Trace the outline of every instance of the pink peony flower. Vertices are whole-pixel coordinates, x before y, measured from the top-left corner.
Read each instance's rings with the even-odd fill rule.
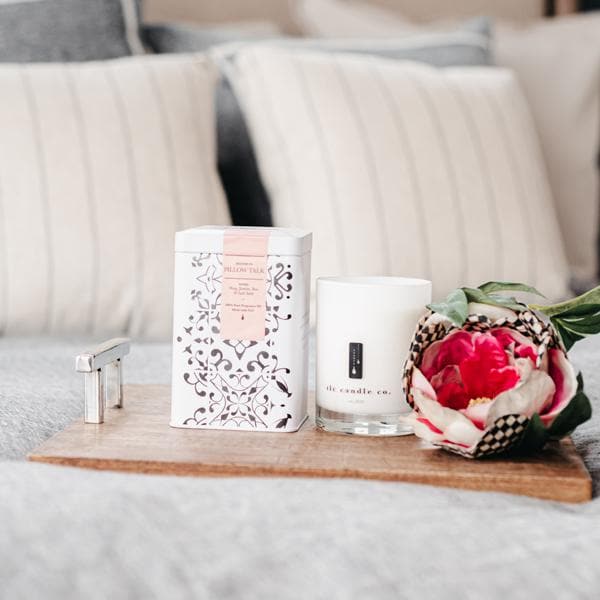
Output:
[[[409,401],[415,410],[407,419],[412,425],[416,435],[434,444],[470,457],[498,454],[516,446],[524,436],[532,420],[543,430],[543,440],[553,437],[553,423],[578,393],[578,378],[554,329],[524,307],[522,312],[472,303],[469,307],[469,315],[461,328],[438,314],[429,314],[420,322],[414,337],[405,372],[405,385]],[[561,424],[556,433],[565,434]]]

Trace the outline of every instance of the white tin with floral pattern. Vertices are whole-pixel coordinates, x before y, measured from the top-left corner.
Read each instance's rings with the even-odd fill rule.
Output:
[[[174,323],[171,426],[175,427],[285,432],[295,432],[306,419],[307,403],[308,348],[311,234],[300,230],[273,228],[217,227],[199,227],[177,233],[175,247]]]

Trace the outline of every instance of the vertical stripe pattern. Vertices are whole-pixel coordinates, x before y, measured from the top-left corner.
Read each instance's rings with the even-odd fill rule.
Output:
[[[336,61],[336,75],[341,84],[349,108],[352,114],[352,120],[355,124],[358,134],[360,146],[364,153],[365,165],[369,180],[369,188],[372,192],[372,196],[374,203],[374,213],[379,231],[380,250],[384,272],[391,272],[391,253],[389,245],[390,233],[387,228],[387,222],[386,209],[377,175],[377,167],[370,146],[371,141],[368,134],[368,128],[361,115],[359,102],[341,66]]]
[[[40,116],[28,70],[23,66],[20,71],[26,102],[30,117],[32,138],[36,156],[34,169],[37,174],[38,180],[41,209],[41,218],[45,232],[44,241],[40,246],[40,254],[44,254],[44,262],[46,266],[46,290],[44,311],[45,315],[43,327],[45,331],[51,331],[52,324],[54,293],[54,265],[53,252],[54,248],[52,236],[50,214],[51,209],[48,197],[48,174],[44,152],[44,141],[41,132]]]
[[[509,72],[484,67],[437,69],[421,64],[350,55],[319,54],[301,50],[253,46],[238,51],[228,74],[249,123],[263,178],[270,194],[276,225],[303,227],[314,233],[313,276],[383,274],[432,278],[435,298],[440,298],[459,285],[477,285],[488,279],[523,280],[539,287],[551,299],[567,295],[568,270],[558,231],[552,200],[528,129],[522,126],[531,119],[514,98],[520,98],[517,82]],[[285,141],[286,162],[272,153],[282,146],[273,144],[273,135]],[[302,202],[302,212],[295,211],[289,202]]]
[[[160,123],[160,129],[165,151],[165,163],[168,171],[169,191],[173,204],[176,216],[176,225],[178,229],[182,228],[183,219],[181,205],[181,197],[178,178],[176,159],[176,150],[174,146],[171,132],[168,122],[168,117],[159,82],[151,64],[145,64],[149,83],[153,93],[152,98],[156,103],[158,111]]]
[[[96,320],[99,274],[101,257],[100,246],[100,235],[98,219],[99,206],[97,206],[97,199],[95,195],[95,188],[92,177],[91,160],[91,153],[87,136],[81,104],[77,91],[75,82],[71,70],[65,70],[66,81],[73,107],[73,115],[75,119],[82,161],[83,175],[85,179],[86,198],[89,208],[89,231],[92,242],[92,254],[89,267],[91,271],[91,283],[89,291],[89,315],[86,332],[90,334],[94,332]]]
[[[411,189],[406,199],[412,204],[416,217],[415,224],[417,234],[419,257],[422,261],[422,272],[426,278],[431,279],[432,273],[429,233],[423,206],[424,200],[422,189],[417,174],[415,157],[407,131],[402,108],[397,102],[393,93],[386,82],[386,78],[380,73],[378,64],[374,64],[372,70],[376,84],[380,89],[385,102],[393,117],[393,123],[400,139],[400,145],[405,153],[404,158],[407,163],[407,171]]]
[[[330,210],[332,227],[328,233],[333,236],[335,243],[334,253],[338,258],[338,273],[347,274],[351,271],[347,254],[347,238],[342,224],[344,219],[343,210],[343,202],[339,197],[339,192],[336,185],[335,173],[332,165],[331,156],[325,138],[325,130],[320,113],[311,92],[308,80],[303,71],[304,65],[298,62],[293,62],[294,74],[298,78],[299,86],[305,100],[310,119],[320,154],[322,169],[324,173],[326,184],[326,203]],[[271,193],[272,210],[277,211],[277,201]],[[307,204],[312,200],[299,193],[302,202]],[[300,226],[310,223],[313,219],[307,218]],[[317,253],[319,242],[317,240]]]
[[[134,244],[136,257],[134,263],[134,281],[135,291],[131,308],[131,315],[126,329],[135,331],[134,327],[137,323],[134,315],[139,314],[136,307],[141,306],[144,281],[144,234],[142,224],[142,213],[138,188],[138,176],[135,167],[132,133],[128,115],[118,84],[112,71],[109,67],[106,71],[106,77],[117,112],[122,141],[125,152],[127,175],[127,185],[131,208]]]
[[[0,132],[0,333],[110,336],[124,334],[138,338],[163,339],[170,337],[173,290],[173,243],[176,230],[205,224],[230,225],[227,205],[218,180],[214,134],[214,96],[217,73],[211,63],[203,56],[177,56],[128,58],[98,63],[59,65],[0,65]]]

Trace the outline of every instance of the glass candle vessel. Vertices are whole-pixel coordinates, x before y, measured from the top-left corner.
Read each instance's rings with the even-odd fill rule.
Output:
[[[403,367],[416,324],[431,299],[431,282],[426,280],[394,277],[332,277],[317,279],[317,350],[316,417],[317,426],[327,431],[376,436],[409,434],[413,430],[399,419],[410,411],[402,387]]]

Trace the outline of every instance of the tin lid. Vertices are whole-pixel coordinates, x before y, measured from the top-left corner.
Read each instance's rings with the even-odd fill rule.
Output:
[[[262,227],[236,227],[214,226],[202,226],[177,232],[175,239],[175,251],[194,253],[198,252],[217,253],[223,253],[223,242],[225,233],[244,234],[268,234],[269,238],[268,247],[268,255],[277,255],[298,256],[311,252],[312,240],[312,233],[298,229]]]

